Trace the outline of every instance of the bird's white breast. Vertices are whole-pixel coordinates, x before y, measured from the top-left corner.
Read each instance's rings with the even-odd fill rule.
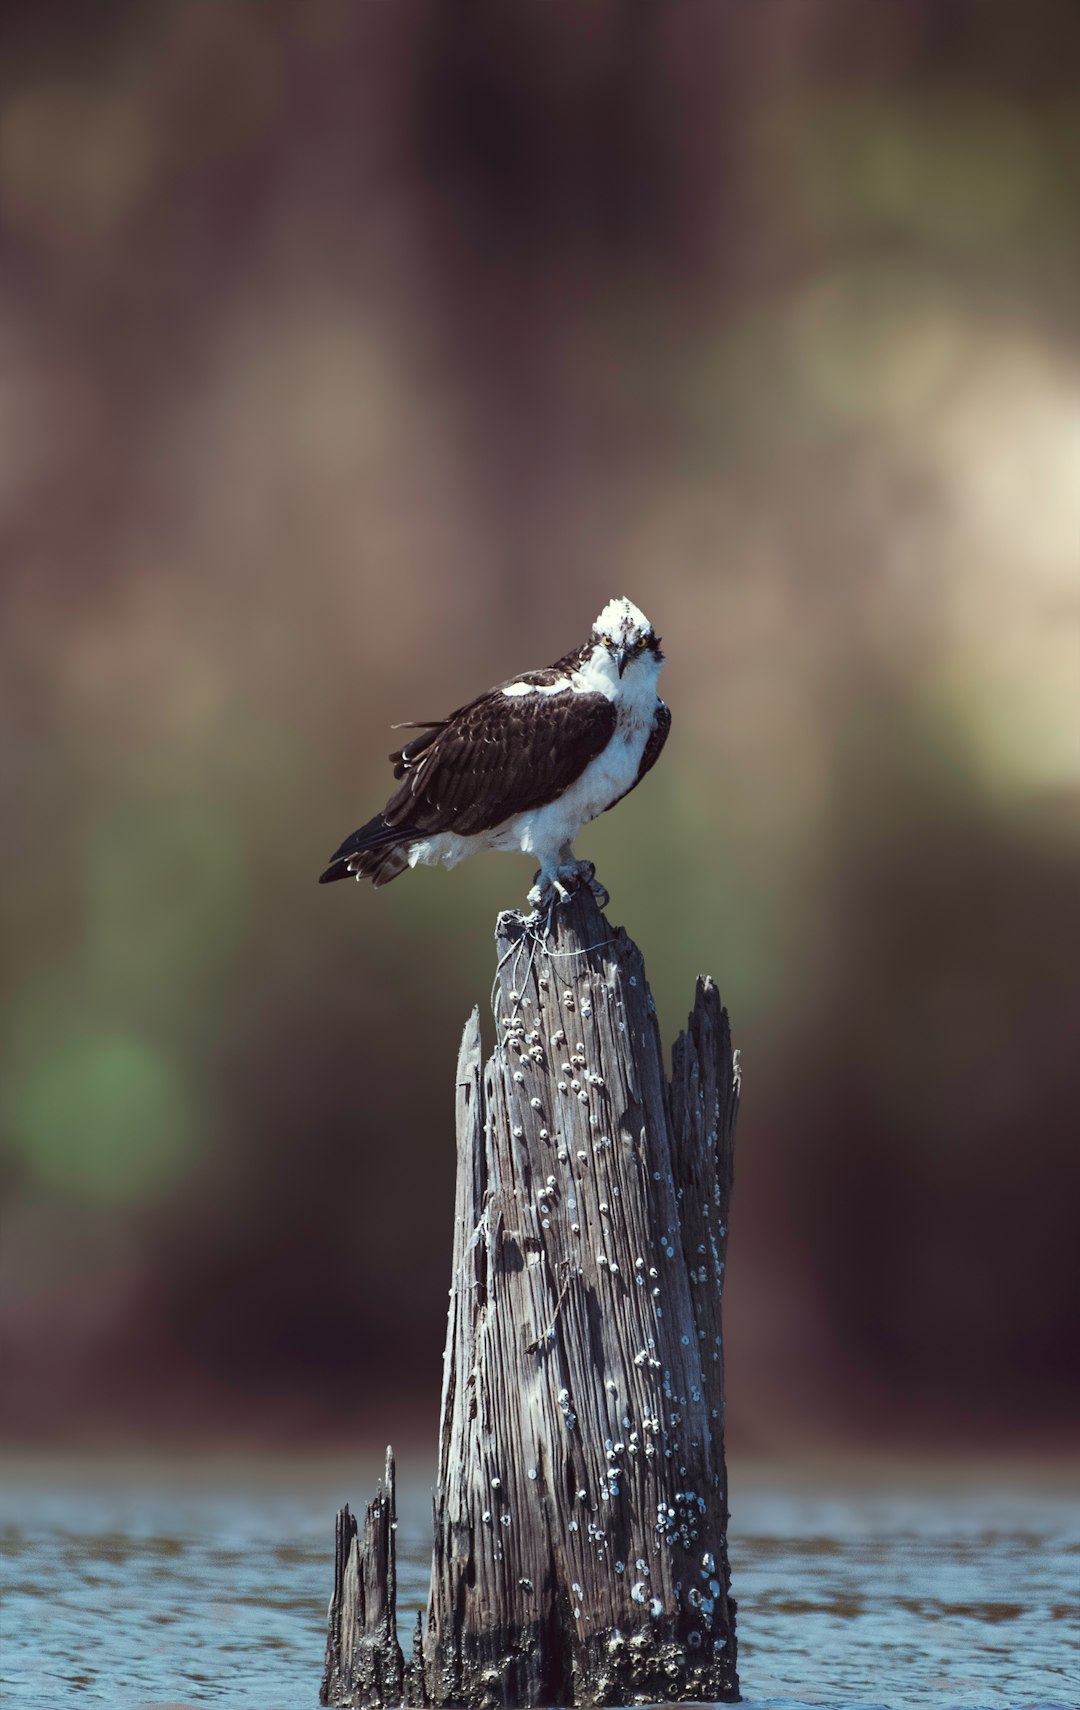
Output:
[[[631,664],[622,678],[608,657],[595,657],[574,673],[574,691],[600,693],[616,705],[617,726],[608,744],[585,768],[577,779],[553,802],[517,817],[507,825],[508,840],[498,846],[541,855],[574,840],[582,825],[597,817],[634,785],[656,713],[659,667],[651,657]]]

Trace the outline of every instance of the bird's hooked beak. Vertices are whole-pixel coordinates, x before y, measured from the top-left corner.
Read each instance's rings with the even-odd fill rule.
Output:
[[[633,655],[631,649],[628,645],[624,644],[617,648],[615,656],[619,675],[621,679],[626,667]]]

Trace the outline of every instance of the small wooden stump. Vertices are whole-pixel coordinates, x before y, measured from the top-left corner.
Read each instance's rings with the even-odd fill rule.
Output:
[[[735,1604],[729,1595],[721,1307],[739,1081],[725,1012],[710,979],[699,980],[689,1026],[675,1046],[669,1085],[641,955],[622,929],[612,929],[586,890],[560,910],[546,943],[535,922],[512,912],[499,917],[495,1053],[483,1066],[477,1012],[466,1026],[458,1066],[458,1163],[453,1274],[445,1363],[432,1577],[428,1608],[405,1689],[411,1704],[537,1706],[737,1699]],[[372,1698],[328,1697],[328,1703],[374,1703]],[[344,1591],[330,1622],[343,1626]]]
[[[339,1706],[401,1705],[404,1697],[404,1661],[396,1634],[396,1499],[394,1458],[388,1447],[384,1480],[366,1511],[363,1545],[359,1540],[356,1520],[346,1504],[336,1518],[334,1587],[328,1613],[328,1636],[320,1704]]]

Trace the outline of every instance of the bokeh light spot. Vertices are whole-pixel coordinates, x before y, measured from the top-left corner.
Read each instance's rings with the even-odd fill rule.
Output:
[[[80,1198],[101,1202],[134,1203],[153,1198],[172,1187],[193,1153],[196,1135],[190,1098],[175,1068],[161,1052],[135,1036],[105,1032],[66,1042],[37,1060],[13,1093],[10,1115],[14,1143],[35,1175],[44,1183]]]
[[[985,96],[951,94],[948,99],[826,100],[800,132],[799,172],[807,211],[825,229],[873,229],[902,233],[934,250],[979,252],[1051,230],[1062,209],[1042,136],[1020,107]]]
[[[938,282],[921,270],[869,264],[836,270],[809,286],[794,303],[792,341],[796,373],[817,407],[838,418],[891,426],[921,420],[955,379],[967,349],[962,323]]]
[[[0,126],[0,198],[9,217],[42,235],[70,239],[96,239],[106,235],[138,205],[153,178],[156,143],[149,115],[137,100],[118,91],[92,91],[73,86],[60,85],[23,89],[8,104]]]

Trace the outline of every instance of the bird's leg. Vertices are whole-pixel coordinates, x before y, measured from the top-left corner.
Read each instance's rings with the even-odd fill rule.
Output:
[[[588,861],[580,861],[574,855],[571,845],[568,841],[562,845],[556,858],[545,857],[526,899],[535,912],[546,911],[545,936],[549,936],[553,927],[555,908],[571,900],[573,892],[586,885],[600,908],[606,907],[609,900],[608,891],[596,880],[594,864]]]
[[[606,888],[596,880],[594,863],[576,859],[570,844],[565,843],[559,851],[557,874],[560,878],[573,889],[584,884],[589,888],[598,906],[602,909],[607,906],[610,899]]]
[[[543,882],[539,872],[536,877],[536,881],[527,895],[527,900],[533,910],[532,920],[543,918],[542,943],[552,934],[556,909],[564,903],[570,900],[570,894],[556,878]]]
[[[568,840],[559,848],[555,870],[558,878],[563,881],[569,892],[578,888],[584,869],[589,864],[578,861],[575,856],[571,845]]]
[[[550,930],[554,908],[570,900],[570,892],[562,881],[564,875],[559,867],[545,856],[535,877],[533,885],[527,895],[527,901],[534,910],[546,909],[548,914],[547,930]]]

